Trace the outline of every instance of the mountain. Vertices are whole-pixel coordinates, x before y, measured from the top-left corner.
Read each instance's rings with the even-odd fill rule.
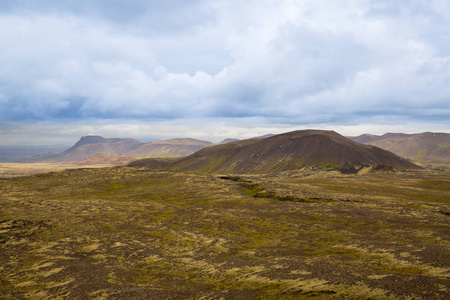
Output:
[[[359,143],[366,144],[377,141],[377,140],[381,139],[381,136],[374,135],[368,134],[362,134],[362,135],[355,137],[349,137],[350,139]]]
[[[123,139],[119,138],[104,138],[100,136],[83,136],[80,140],[67,150],[57,155],[50,157],[52,161],[59,162],[79,162],[82,164],[87,164],[92,161],[96,164],[123,164],[128,162],[132,159],[144,158],[177,157],[187,156],[205,147],[213,145],[213,143],[189,138],[182,138],[160,141],[146,143],[142,143],[136,140],[128,138]],[[115,156],[124,156],[123,159],[119,159]]]
[[[309,130],[300,130],[272,136],[267,138],[243,140],[205,148],[189,156],[175,160],[162,162],[149,159],[132,162],[130,166],[145,166],[157,169],[196,171],[220,173],[269,173],[297,169],[307,166],[320,166],[328,168],[338,167],[354,162],[360,165],[388,165],[399,169],[420,168],[405,159],[401,158],[390,152],[373,146],[360,144],[342,136],[333,131]]]
[[[352,137],[351,139],[357,142],[375,146],[392,152],[402,157],[415,161],[444,162],[450,162],[450,134],[446,133],[441,133],[426,132],[415,134],[393,133],[387,133],[381,136],[371,135],[366,134],[356,137]]]
[[[205,147],[213,145],[213,143],[194,139],[186,138],[175,138],[177,139],[163,140],[165,141],[152,142],[141,145],[135,149],[129,152],[128,155],[133,157],[140,158],[172,157],[180,157],[187,156]]]
[[[104,138],[100,136],[85,136],[80,139],[75,145],[63,152],[56,156],[52,161],[61,162],[65,162],[80,161],[85,160],[90,157],[96,154],[104,154],[109,155],[113,154],[118,155],[125,155],[140,146],[142,144],[138,141],[133,139],[128,138],[124,139],[116,138]]]
[[[231,138],[227,138],[225,139],[220,142],[219,143],[219,144],[223,144],[237,141],[240,139]]]

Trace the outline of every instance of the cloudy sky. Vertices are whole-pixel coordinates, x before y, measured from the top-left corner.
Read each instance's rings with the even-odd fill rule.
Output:
[[[0,144],[72,144],[83,135],[97,134],[106,137],[160,138],[189,137],[218,141],[226,137],[245,138],[268,133],[277,133],[306,128],[331,129],[348,136],[366,133],[442,131],[450,133],[450,0],[256,0],[64,0],[0,0]]]

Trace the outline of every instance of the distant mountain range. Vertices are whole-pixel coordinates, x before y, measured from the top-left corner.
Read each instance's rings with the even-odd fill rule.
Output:
[[[360,168],[364,166],[388,166],[401,169],[419,168],[417,165],[390,152],[374,146],[360,144],[342,136],[333,131],[309,130],[302,130],[271,136],[266,138],[242,140],[205,148],[189,156],[177,159],[145,159],[132,162],[130,166],[143,166],[156,169],[209,172],[214,173],[270,173],[297,169],[308,166],[319,166],[325,168],[340,168],[346,165],[351,168],[356,165]]]
[[[446,133],[438,133],[427,132],[423,133],[414,134],[394,133],[387,133],[381,136],[365,134],[355,137],[349,137],[354,141],[369,145],[373,145],[392,152],[404,158],[419,162],[450,162],[450,134]]]
[[[187,138],[181,139],[174,139],[162,141],[143,143],[133,139],[127,138],[123,139],[117,138],[105,138],[98,136],[84,136],[75,145],[50,159],[55,162],[77,162],[81,165],[84,161],[87,165],[93,160],[89,160],[92,156],[102,154],[94,160],[100,163],[102,157],[108,164],[111,160],[110,156],[124,156],[129,157],[129,160],[151,157],[151,158],[164,157],[180,157],[189,155],[207,146],[214,145],[210,142]],[[112,160],[117,162],[117,159]]]
[[[187,156],[205,147],[215,145],[211,142],[187,138],[178,138],[160,141],[154,141],[146,143],[142,143],[134,139],[128,138],[104,138],[100,136],[84,136],[71,147],[58,145],[54,146],[0,146],[0,162],[8,163],[21,162],[45,162],[74,163],[80,165],[99,164],[122,165],[137,159],[150,157],[154,158],[161,157],[180,157]]]
[[[244,160],[248,164],[252,163],[259,166],[254,170],[283,169],[277,166],[267,167],[277,159],[286,162],[297,159],[297,165],[303,165],[302,160],[306,163],[319,163],[316,157],[323,151],[332,151],[333,142],[329,145],[322,141],[320,145],[316,140],[306,140],[302,143],[293,145],[288,152],[280,150],[290,145],[280,141],[282,135],[269,134],[245,140],[226,139],[218,144],[189,138],[182,138],[142,143],[132,138],[104,138],[100,136],[84,136],[70,148],[59,146],[34,147],[12,146],[0,146],[0,162],[35,162],[40,161],[85,164],[102,164],[123,165],[137,159],[148,158],[165,158],[158,161],[158,165],[165,165],[168,161],[173,162],[172,158],[186,157],[184,164],[191,165],[189,160],[193,159],[191,155],[203,149],[198,155],[214,156],[217,151],[221,156],[210,160],[222,167],[217,166],[217,170],[223,169],[227,170],[231,169],[242,170],[251,168],[247,166],[243,167],[241,161]],[[378,147],[415,162],[450,162],[450,134],[425,132],[417,134],[389,133],[380,136],[367,134],[348,138],[355,142]],[[285,155],[282,159],[269,154],[264,160],[257,159],[254,154],[262,155],[261,150],[252,149],[262,140],[268,140],[272,144],[279,139],[280,149],[276,153]],[[296,131],[297,136],[300,132],[315,132],[323,137],[325,136],[337,138],[334,133],[317,130]],[[238,160],[233,163],[233,167],[227,167],[218,161],[230,160],[231,156]],[[197,160],[196,165],[201,165],[208,170],[215,168],[205,162],[206,156],[201,159],[202,163]],[[333,164],[341,161],[326,158],[318,164]],[[174,168],[184,169],[179,161]],[[239,152],[239,157],[233,157]],[[358,148],[352,144],[352,148]]]
[[[127,138],[126,139],[114,138],[104,138],[100,136],[84,136],[77,143],[65,151],[52,158],[52,161],[59,162],[70,162],[83,161],[96,154],[113,155],[128,155],[128,153],[142,145],[139,141]]]

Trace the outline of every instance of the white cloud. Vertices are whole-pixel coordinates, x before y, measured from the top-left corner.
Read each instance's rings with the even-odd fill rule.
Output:
[[[211,120],[217,118],[231,121],[225,125],[244,124],[238,120],[257,120],[262,128],[290,126],[347,126],[395,119],[405,124],[430,122],[449,129],[450,91],[450,4],[446,1],[385,1],[381,0],[299,1],[290,0],[240,1],[119,1],[113,2],[79,0],[55,4],[51,1],[4,1],[0,20],[0,118],[9,122],[29,120],[56,122],[61,119],[115,120],[120,123],[134,119],[147,122],[166,120],[185,125],[196,119]]]

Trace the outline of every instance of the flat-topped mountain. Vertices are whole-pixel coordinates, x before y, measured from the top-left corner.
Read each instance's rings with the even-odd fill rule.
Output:
[[[414,134],[394,133],[387,133],[381,136],[365,134],[357,137],[352,137],[351,139],[358,142],[366,144],[373,145],[392,152],[402,157],[415,161],[446,162],[450,162],[450,134],[446,133],[440,133],[427,132],[423,133]]]
[[[124,139],[116,138],[105,138],[98,136],[84,136],[73,146],[55,157],[53,160],[59,162],[63,162],[82,161],[94,155],[99,154],[104,154],[109,155],[113,154],[118,155],[126,155],[131,151],[142,145],[139,141],[132,139],[128,138]]]
[[[153,157],[151,158],[166,157],[180,157],[187,156],[207,146],[213,145],[213,143],[189,138],[182,138],[146,143],[142,143],[136,140],[129,138],[122,139],[120,138],[104,138],[100,136],[85,136],[67,150],[51,158],[52,161],[59,162],[76,162],[89,161],[88,159],[96,155],[103,155],[102,158],[112,156],[126,156],[134,159]],[[105,163],[112,160],[106,159]],[[97,162],[98,156],[95,160]]]
[[[161,165],[170,170],[179,170],[221,173],[270,173],[298,169],[306,166],[339,167],[347,163],[356,162],[371,165],[388,165],[400,169],[419,168],[414,164],[392,153],[374,146],[360,144],[342,136],[333,131],[311,130],[300,130],[272,136],[267,138],[243,140],[205,148],[189,156],[175,160],[165,161],[165,166],[161,160],[155,161],[151,159],[141,160],[131,163],[132,166],[147,166],[153,168],[161,169]]]

